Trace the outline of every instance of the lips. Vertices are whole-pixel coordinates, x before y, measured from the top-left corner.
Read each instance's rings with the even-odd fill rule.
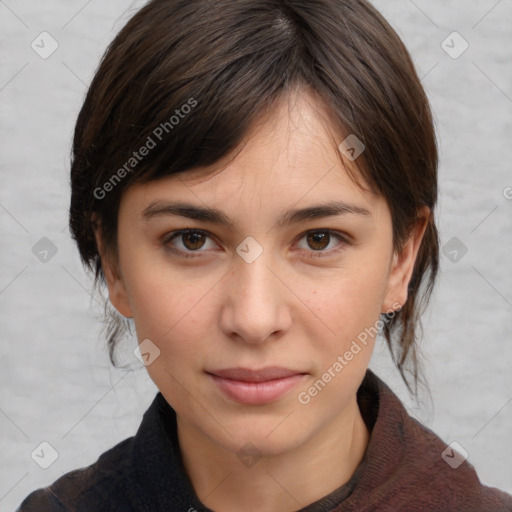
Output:
[[[229,398],[239,403],[254,405],[267,403],[275,401],[279,399],[296,386],[304,379],[306,373],[296,370],[279,367],[269,367],[256,370],[244,368],[231,368],[212,371],[207,373],[215,383],[220,391]]]
[[[209,372],[207,372],[222,378],[240,381],[251,382],[262,382],[285,378],[295,375],[306,373],[304,372],[278,367],[268,367],[260,370],[254,370],[242,368],[233,368]]]

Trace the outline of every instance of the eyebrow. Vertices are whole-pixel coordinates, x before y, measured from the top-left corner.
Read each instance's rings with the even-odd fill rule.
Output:
[[[223,211],[213,208],[207,208],[179,202],[173,203],[156,201],[152,203],[144,209],[141,215],[143,221],[147,222],[156,217],[169,216],[177,216],[207,222],[224,226],[234,231],[234,222]],[[349,214],[353,214],[368,217],[372,217],[371,213],[368,209],[352,204],[341,201],[333,201],[327,203],[316,205],[301,209],[292,209],[284,212],[275,225],[279,228],[308,220],[310,220]]]

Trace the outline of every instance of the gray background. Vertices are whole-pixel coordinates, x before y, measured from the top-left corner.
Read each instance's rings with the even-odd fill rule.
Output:
[[[49,484],[68,470],[92,464],[102,452],[134,433],[157,390],[132,352],[136,339],[127,339],[120,353],[132,365],[129,371],[110,368],[98,317],[101,311],[98,299],[90,295],[92,281],[84,271],[67,229],[69,151],[73,127],[87,87],[105,47],[141,2],[122,1],[0,0],[0,240],[0,510],[13,510],[31,490]],[[483,482],[512,493],[512,334],[512,278],[511,265],[512,243],[512,127],[512,1],[381,0],[374,2],[401,35],[412,54],[434,108],[441,150],[439,224],[444,250],[439,286],[424,320],[425,332],[421,345],[431,397],[424,391],[421,407],[409,399],[382,341],[378,346],[370,365],[396,392],[415,415],[448,443],[456,441],[466,449]],[[41,58],[30,46],[43,30],[49,32],[60,46],[48,59]],[[45,440],[58,452],[58,457],[48,469],[42,469],[30,455]],[[44,257],[42,237],[49,238],[57,251]],[[461,56],[463,41],[449,35],[456,30],[470,46]],[[49,449],[42,452],[38,462],[48,461]],[[447,37],[448,52],[440,45]]]

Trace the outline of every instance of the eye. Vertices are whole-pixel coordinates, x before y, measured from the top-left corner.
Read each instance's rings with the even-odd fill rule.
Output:
[[[208,233],[200,230],[181,230],[183,231],[172,232],[165,236],[162,242],[167,251],[183,257],[196,257],[195,253],[207,252],[205,250],[198,250],[205,246],[205,239],[211,239]],[[175,239],[178,240],[179,244],[172,243]],[[216,243],[213,247],[218,247]],[[175,247],[180,245],[182,247]]]
[[[209,233],[201,230],[194,230],[190,229],[172,232],[167,235],[163,238],[162,243],[167,251],[180,257],[199,257],[202,253],[219,247],[212,239]],[[327,229],[309,231],[300,236],[299,241],[305,239],[308,247],[299,247],[299,250],[312,253],[307,257],[320,257],[327,256],[342,249],[345,245],[349,243],[347,237],[341,233]],[[338,240],[338,244],[329,250],[324,250],[332,244],[333,238]],[[209,239],[211,243],[209,248],[207,242]]]
[[[298,248],[301,250],[305,250],[313,253],[308,256],[311,257],[321,257],[329,255],[342,249],[348,242],[347,236],[335,231],[327,229],[320,230],[310,231],[301,236],[300,240],[306,239],[307,247]],[[330,246],[333,238],[338,239],[338,244],[334,245],[334,247],[329,250],[324,250]],[[308,250],[312,248],[312,251]]]

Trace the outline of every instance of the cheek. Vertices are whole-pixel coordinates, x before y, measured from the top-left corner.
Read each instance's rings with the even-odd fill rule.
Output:
[[[365,261],[359,257],[359,263],[338,270],[316,285],[313,291],[307,285],[302,288],[302,293],[309,298],[307,302],[308,308],[320,318],[325,320],[325,324],[338,334],[345,333],[360,326],[364,328],[369,321],[373,322],[379,316],[386,289],[387,277],[387,268],[382,262],[372,261]]]
[[[369,363],[376,336],[380,326],[380,315],[386,284],[386,266],[381,262],[360,259],[360,263],[338,272],[309,294],[309,309],[315,313],[315,317],[311,316],[311,323],[304,328],[309,329],[308,338],[315,341],[315,353],[321,360],[319,371],[323,372],[332,367],[340,356],[347,355],[342,362],[344,377],[334,379],[337,383],[332,388],[347,384],[345,380],[357,382]],[[341,373],[333,369],[332,372],[341,377]]]
[[[142,336],[153,338],[163,344],[176,337],[179,332],[185,332],[188,339],[193,339],[195,330],[199,328],[198,310],[199,308],[204,319],[206,298],[204,296],[206,287],[198,282],[194,284],[182,282],[177,279],[166,279],[161,275],[154,275],[147,273],[140,281],[133,281],[130,290],[130,300],[134,307],[134,321],[137,327],[137,331]]]
[[[147,267],[143,272],[131,276],[129,293],[133,311],[136,334],[140,343],[147,338],[159,349],[158,356],[145,368],[158,389],[166,391],[166,397],[174,408],[187,408],[188,395],[182,391],[184,384],[189,389],[194,388],[194,383],[207,355],[205,344],[211,331],[211,312],[205,290],[209,290],[212,286],[206,287],[204,281],[180,278],[179,272],[168,275],[154,267]]]
[[[201,303],[199,294],[206,289],[204,281],[191,276],[171,267],[162,255],[149,251],[138,251],[134,248],[131,252],[126,252],[129,256],[125,257],[123,274],[125,278],[127,296],[130,303],[139,340],[148,338],[160,344],[173,337],[173,333],[184,323],[193,323],[194,311],[201,307]]]
[[[312,406],[309,412],[314,411],[320,415],[325,415],[325,404],[346,404],[356,392],[369,364],[379,327],[381,300],[385,281],[382,277],[379,270],[374,268],[375,272],[354,271],[340,276],[323,287],[319,287],[312,294],[312,308],[321,320],[313,319],[309,327],[308,339],[314,340],[310,347],[312,360],[316,361],[314,374],[298,397],[299,403]]]

